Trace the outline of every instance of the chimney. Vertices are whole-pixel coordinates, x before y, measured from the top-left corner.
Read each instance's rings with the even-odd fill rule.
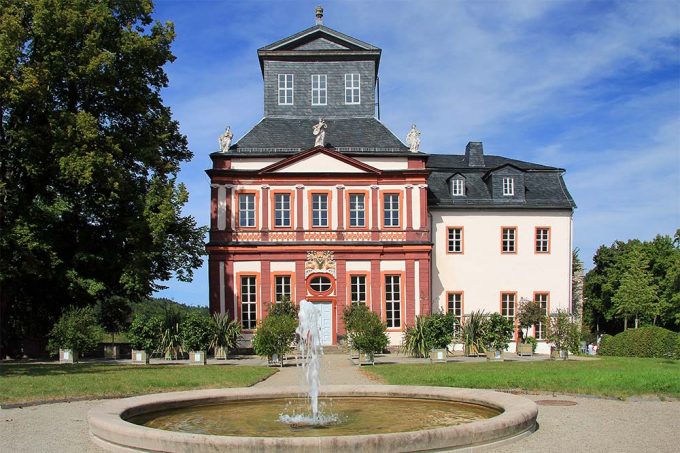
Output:
[[[465,160],[469,167],[484,167],[485,165],[484,159],[483,146],[482,142],[470,142],[466,145]]]
[[[316,25],[323,25],[323,11],[324,11],[322,6],[317,6],[315,11],[316,19]]]

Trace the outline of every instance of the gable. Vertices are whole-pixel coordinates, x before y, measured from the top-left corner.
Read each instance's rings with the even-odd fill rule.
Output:
[[[381,171],[360,161],[326,148],[316,147],[282,160],[262,169],[259,173],[368,173],[379,174]]]
[[[318,38],[299,46],[294,49],[297,50],[350,50],[349,48],[338,43],[336,43],[324,38]]]

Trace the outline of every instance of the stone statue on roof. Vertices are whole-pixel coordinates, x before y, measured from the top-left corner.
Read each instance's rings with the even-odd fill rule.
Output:
[[[328,127],[324,119],[320,118],[318,123],[313,126],[313,135],[316,137],[314,146],[324,146],[325,142],[325,129]]]
[[[220,152],[224,153],[229,151],[233,137],[233,134],[229,127],[231,126],[227,126],[224,133],[218,137],[218,141],[220,148]]]
[[[421,132],[417,129],[415,124],[412,124],[411,130],[408,133],[406,137],[406,142],[409,147],[411,152],[419,152],[420,140]]]

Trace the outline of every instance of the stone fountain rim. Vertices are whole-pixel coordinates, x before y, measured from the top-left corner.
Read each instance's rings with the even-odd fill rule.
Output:
[[[416,431],[348,436],[308,437],[248,437],[195,434],[161,430],[133,424],[124,419],[132,416],[159,410],[188,406],[230,401],[297,397],[306,392],[303,387],[207,389],[146,395],[109,401],[90,410],[88,414],[88,423],[93,441],[106,450],[122,452],[138,451],[205,452],[226,449],[254,451],[269,451],[274,447],[281,451],[294,451],[299,452],[324,450],[345,451],[403,451],[452,450],[460,448],[481,448],[496,447],[529,434],[535,430],[538,407],[533,401],[520,396],[488,390],[442,387],[375,385],[336,385],[320,387],[320,397],[362,396],[381,397],[424,398],[478,404],[500,410],[501,414],[488,419],[447,427]]]

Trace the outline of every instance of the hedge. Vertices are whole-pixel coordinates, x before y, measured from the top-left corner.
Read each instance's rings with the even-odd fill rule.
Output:
[[[636,329],[630,329],[614,336],[604,335],[601,341],[598,351],[598,355],[609,356],[647,357],[664,358],[671,358],[680,359],[680,334],[660,327],[643,327]]]

